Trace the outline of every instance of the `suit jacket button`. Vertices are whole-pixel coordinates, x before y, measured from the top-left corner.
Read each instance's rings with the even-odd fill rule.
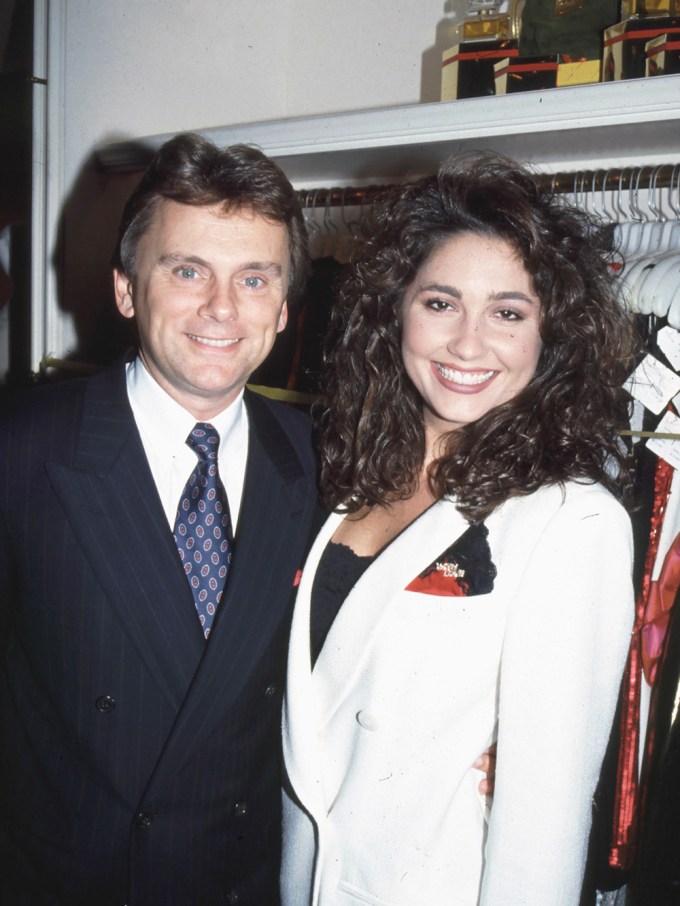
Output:
[[[135,816],[135,824],[140,828],[146,828],[150,827],[153,822],[153,816],[149,811],[140,810]]]
[[[270,698],[276,694],[278,688],[276,683],[270,683],[265,689],[264,693],[266,697]]]
[[[115,708],[115,700],[111,696],[107,695],[102,695],[96,699],[95,706],[100,713],[107,713],[111,711]]]
[[[232,890],[226,894],[227,903],[233,906],[239,902],[239,896],[237,892]]]
[[[375,731],[379,728],[379,723],[376,717],[372,714],[365,710],[362,710],[357,713],[356,718],[360,726],[369,731]]]
[[[239,818],[246,817],[248,810],[248,805],[246,801],[236,802],[234,805],[234,813],[235,817]]]

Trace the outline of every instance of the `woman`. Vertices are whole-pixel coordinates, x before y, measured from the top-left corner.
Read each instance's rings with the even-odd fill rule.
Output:
[[[614,297],[603,237],[586,216],[543,191],[528,171],[498,156],[452,157],[435,176],[396,190],[377,206],[339,300],[321,424],[322,490],[332,513],[310,553],[299,588],[292,630],[284,717],[285,791],[282,895],[285,906],[357,904],[400,906],[577,906],[591,817],[591,801],[611,724],[633,616],[630,524],[620,500],[627,488],[626,464],[617,432],[628,417],[622,382],[630,369],[631,330]],[[495,793],[489,817],[474,760],[497,738],[498,754]]]

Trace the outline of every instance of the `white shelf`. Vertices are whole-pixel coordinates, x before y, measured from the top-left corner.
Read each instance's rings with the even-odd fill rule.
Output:
[[[337,114],[197,129],[221,146],[240,142],[257,145],[280,164],[294,184],[303,185],[376,181],[433,171],[441,159],[457,149],[494,149],[540,166],[545,171],[554,172],[567,166],[572,169],[628,166],[645,163],[676,163],[680,157],[680,75],[571,87],[441,103],[375,109]],[[142,168],[151,152],[172,136],[166,134],[102,146],[98,151],[98,161],[104,170],[124,171]]]

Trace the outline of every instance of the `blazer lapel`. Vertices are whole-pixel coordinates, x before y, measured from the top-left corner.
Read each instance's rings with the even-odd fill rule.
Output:
[[[179,708],[205,648],[191,596],[155,486],[127,398],[123,367],[93,377],[86,392],[81,429],[72,467],[49,462],[47,472],[88,561],[139,654],[174,707]]]
[[[437,539],[441,539],[441,549],[448,547],[468,526],[452,501],[443,500],[436,503],[409,526],[376,560],[362,576],[343,604],[333,623],[313,671],[310,662],[310,594],[319,559],[344,515],[335,513],[330,516],[317,538],[306,563],[296,603],[290,641],[287,690],[284,705],[284,729],[283,740],[286,768],[291,784],[312,813],[323,811],[322,754],[319,743],[319,735],[349,690],[359,681],[366,659],[370,657],[373,638],[379,631],[381,621],[389,614],[390,604],[430,563],[439,550]]]
[[[310,631],[311,589],[320,558],[335,530],[345,515],[332,512],[319,532],[305,563],[301,581],[296,598],[290,635],[286,687],[283,706],[282,727],[282,741],[284,760],[287,776],[298,797],[312,815],[321,816],[326,812],[322,773],[323,759],[318,731],[322,724],[320,703],[312,682]]]
[[[354,684],[370,652],[373,637],[378,633],[381,621],[389,611],[390,602],[417,576],[427,567],[440,550],[445,550],[467,527],[467,523],[450,500],[442,500],[432,506],[402,532],[382,553],[362,576],[342,606],[329,632],[326,642],[319,656],[313,677],[323,719],[328,720],[335,710],[345,691]]]

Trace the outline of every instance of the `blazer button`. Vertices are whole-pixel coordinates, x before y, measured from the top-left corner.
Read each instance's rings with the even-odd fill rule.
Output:
[[[241,818],[246,816],[248,812],[248,804],[245,800],[241,802],[236,802],[234,805],[234,816],[237,818]]]
[[[226,898],[227,902],[230,906],[234,906],[238,903],[240,899],[239,895],[236,891],[232,890],[227,893]]]
[[[140,810],[135,816],[135,824],[140,828],[146,828],[150,827],[154,819],[152,814],[148,811]]]
[[[108,695],[102,695],[96,699],[95,706],[100,713],[107,713],[112,711],[115,707],[115,699]]]
[[[357,721],[361,727],[369,731],[376,731],[379,727],[379,723],[376,717],[366,710],[362,710],[357,713],[356,717]]]
[[[276,693],[278,689],[277,683],[270,683],[264,690],[265,697],[269,698],[273,697]]]

